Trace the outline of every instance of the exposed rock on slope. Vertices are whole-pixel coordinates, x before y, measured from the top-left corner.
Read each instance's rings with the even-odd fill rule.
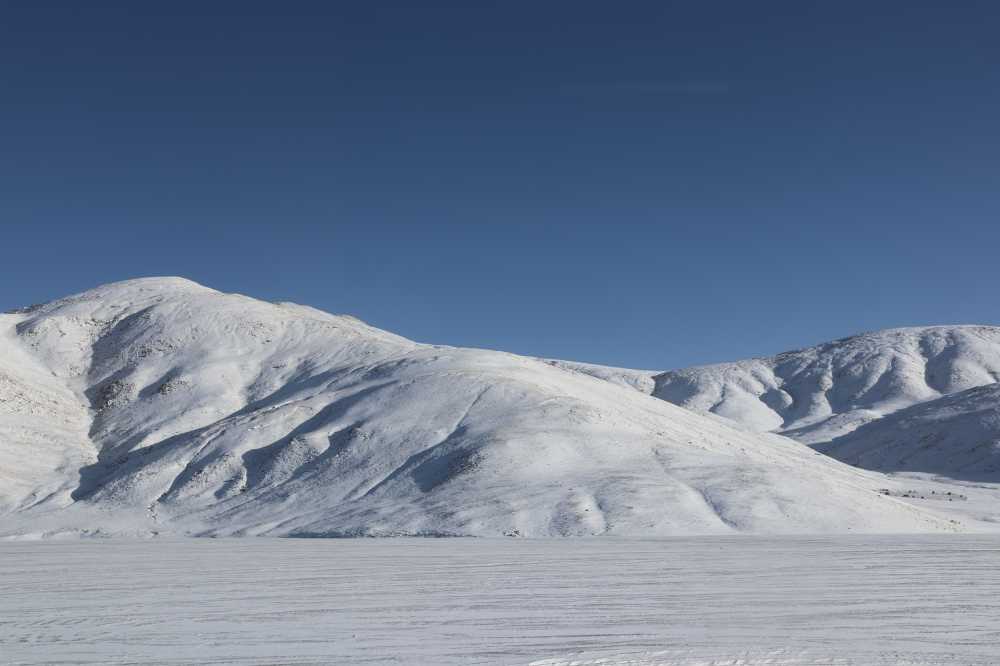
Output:
[[[289,304],[272,304],[217,292],[175,277],[117,283],[2,318],[0,429],[0,534],[95,529],[113,533],[325,535],[450,534],[488,535],[667,534],[721,532],[913,531],[955,529],[952,524],[873,490],[893,482],[829,459],[789,439],[741,431],[622,386],[535,360],[497,352],[420,345],[347,318]]]

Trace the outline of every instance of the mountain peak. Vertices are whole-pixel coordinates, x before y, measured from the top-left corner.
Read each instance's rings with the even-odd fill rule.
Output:
[[[102,284],[81,294],[93,294],[99,297],[116,292],[151,292],[167,294],[174,293],[189,293],[196,292],[209,293],[213,292],[218,293],[214,290],[190,279],[178,276],[145,276]]]

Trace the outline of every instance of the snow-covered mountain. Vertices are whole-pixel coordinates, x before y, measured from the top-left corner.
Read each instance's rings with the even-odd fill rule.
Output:
[[[988,447],[1000,441],[1000,423],[994,418],[1000,394],[993,385],[1000,379],[1000,328],[984,326],[939,326],[888,330],[865,334],[771,357],[684,369],[654,375],[653,395],[680,406],[729,418],[756,432],[779,432],[852,464],[884,471],[908,470],[947,474],[996,473],[996,462]]]
[[[418,344],[345,317],[291,304],[274,304],[212,290],[179,278],[150,278],[112,284],[48,304],[0,315],[0,534],[123,533],[354,535],[425,534],[501,535],[662,534],[729,532],[915,531],[959,529],[954,522],[874,491],[896,483],[884,476],[846,466],[785,437],[748,432],[574,369],[505,353]]]
[[[904,409],[864,425],[816,449],[833,453],[838,459],[860,467],[890,471],[929,472],[962,479],[1000,481],[1000,384],[995,383],[958,392]]]

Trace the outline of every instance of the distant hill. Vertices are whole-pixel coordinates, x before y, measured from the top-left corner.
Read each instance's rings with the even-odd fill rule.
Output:
[[[1000,423],[995,417],[1000,399],[1000,390],[995,385],[1000,376],[1000,327],[968,325],[903,328],[868,333],[774,356],[658,373],[595,367],[565,362],[564,366],[634,388],[693,411],[725,417],[752,431],[779,433],[810,445],[841,460],[868,469],[886,471],[910,470],[968,477],[998,476],[992,448],[1000,444]]]
[[[1000,384],[991,384],[955,393],[901,410],[864,425],[853,431],[817,448],[831,453],[841,460],[860,467],[890,471],[928,472],[962,479],[1000,481]]]

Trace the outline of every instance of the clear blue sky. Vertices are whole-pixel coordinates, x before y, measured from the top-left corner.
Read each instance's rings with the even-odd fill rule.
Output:
[[[219,289],[346,312],[415,339],[646,368],[666,368],[777,352],[873,328],[934,323],[996,323],[1000,253],[1000,5],[994,2],[612,2],[394,3],[372,2],[3,2],[0,6],[0,248],[0,309],[61,296],[109,281],[147,275],[182,275]]]

